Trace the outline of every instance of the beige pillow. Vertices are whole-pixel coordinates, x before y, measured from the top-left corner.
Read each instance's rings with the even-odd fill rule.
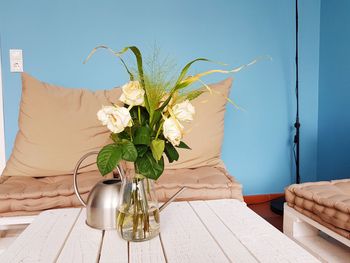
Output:
[[[20,105],[19,122],[19,128],[12,153],[8,161],[5,169],[2,175],[11,176],[28,176],[35,177],[54,176],[67,174],[71,174],[78,159],[84,154],[91,151],[99,149],[109,142],[109,132],[97,119],[96,114],[102,105],[108,105],[112,102],[117,102],[122,90],[118,88],[110,90],[104,90],[93,92],[85,89],[65,88],[44,83],[24,73],[22,76],[22,96]],[[98,169],[94,164],[85,168],[85,171],[90,171]],[[89,163],[93,162],[96,156],[92,156],[91,159],[85,162]]]
[[[187,145],[191,147],[191,150],[183,149],[178,149],[179,154],[180,156],[178,161],[170,164],[166,162],[166,169],[195,168],[205,166],[210,166],[214,167],[219,166],[224,166],[220,158],[224,132],[224,117],[226,109],[227,99],[232,83],[232,78],[229,78],[216,84],[209,85],[213,91],[211,95],[208,91],[192,101],[196,111],[193,122],[184,125],[188,133],[184,136],[183,140]]]
[[[109,131],[96,119],[96,114],[101,105],[107,105],[111,102],[117,102],[121,93],[121,89],[103,90],[94,92],[82,89],[66,88],[56,86],[41,82],[27,74],[22,73],[22,97],[20,105],[19,128],[12,153],[3,172],[4,176],[22,176],[41,177],[71,174],[78,159],[85,153],[99,149],[110,142]],[[188,132],[183,139],[193,150],[178,149],[180,156],[179,161],[171,164],[166,164],[166,169],[193,168],[204,166],[223,166],[220,158],[224,129],[224,117],[227,98],[233,80],[230,78],[218,83],[210,85],[214,92],[212,94],[206,93],[193,101],[196,111],[195,120],[185,127]],[[90,165],[80,171],[92,171],[98,168],[94,165]],[[92,156],[86,163],[92,163],[96,156]],[[218,96],[217,92],[223,94]]]

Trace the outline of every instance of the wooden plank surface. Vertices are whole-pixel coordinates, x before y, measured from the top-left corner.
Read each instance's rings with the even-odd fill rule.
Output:
[[[142,242],[129,242],[129,262],[132,263],[161,263],[166,262],[166,260],[164,256],[161,242],[159,237],[156,237],[148,241]]]
[[[187,202],[176,202],[169,205],[161,214],[161,237],[166,257],[168,262],[230,262],[219,246]]]
[[[213,201],[205,201],[208,205],[228,228],[233,232],[243,245],[249,249],[260,262],[294,262],[305,262],[310,263],[319,261],[305,250],[273,227],[262,218],[245,206],[245,204],[235,200],[217,200]]]
[[[120,238],[116,230],[112,230],[108,231],[105,231],[102,246],[101,252],[100,263],[128,263],[128,242],[127,242]]]
[[[57,261],[59,263],[70,263],[68,262],[77,263],[82,263],[97,262],[99,257],[100,249],[102,241],[102,230],[94,229],[85,224],[86,218],[86,212],[83,208],[74,226],[69,235],[61,252]]]
[[[192,207],[202,222],[206,227],[216,241],[229,259],[233,262],[243,262],[247,263],[252,262],[258,262],[257,260],[250,252],[237,238],[222,222],[219,218],[209,207],[206,202],[202,201],[189,202]]]
[[[80,208],[61,209],[45,211],[36,218],[32,224],[28,226],[12,245],[1,255],[0,260],[1,263],[34,262],[55,262],[67,237],[75,222],[81,210]]]

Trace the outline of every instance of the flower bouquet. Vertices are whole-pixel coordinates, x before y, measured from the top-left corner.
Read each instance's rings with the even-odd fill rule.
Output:
[[[152,71],[144,71],[142,56],[140,50],[135,46],[126,47],[118,53],[106,46],[97,46],[89,55],[86,61],[99,49],[103,48],[108,50],[118,57],[130,76],[130,81],[122,87],[122,94],[119,99],[122,105],[114,103],[104,107],[96,113],[98,118],[111,132],[112,143],[103,147],[100,151],[97,158],[97,166],[102,175],[108,174],[123,160],[126,164],[126,170],[122,185],[122,195],[117,222],[119,232],[124,239],[131,241],[138,241],[147,240],[159,234],[159,214],[158,203],[154,192],[153,181],[158,179],[164,171],[164,155],[170,163],[179,160],[178,148],[191,149],[182,139],[185,133],[183,123],[192,121],[196,110],[190,101],[207,91],[211,92],[211,88],[202,82],[206,89],[185,89],[195,82],[201,81],[201,77],[214,73],[234,73],[251,64],[255,63],[255,61],[231,70],[212,70],[193,75],[188,75],[189,68],[196,62],[203,61],[207,62],[210,60],[203,58],[198,58],[188,63],[181,71],[178,77],[172,82],[160,77]],[[131,70],[121,56],[127,51],[131,51],[135,55],[137,63],[137,70]]]

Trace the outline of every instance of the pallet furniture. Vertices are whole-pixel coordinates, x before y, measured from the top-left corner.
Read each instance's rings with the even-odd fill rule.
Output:
[[[292,208],[285,203],[284,206],[283,232],[289,237],[305,248],[322,262],[350,262],[350,240],[342,236]]]
[[[41,213],[0,257],[0,262],[83,262],[240,262],[319,262],[318,260],[252,211],[242,202],[232,199],[222,199],[224,200],[180,202],[171,203],[161,214],[161,235],[149,241],[139,243],[127,242],[121,239],[115,231],[103,231],[92,229],[85,224],[85,209],[75,208],[49,210]]]

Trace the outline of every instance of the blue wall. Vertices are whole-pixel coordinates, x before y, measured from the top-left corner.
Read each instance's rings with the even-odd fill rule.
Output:
[[[284,187],[293,182],[294,171],[291,147],[295,107],[294,88],[295,77],[294,64],[294,1],[267,0],[233,1],[177,1],[114,1],[110,0],[94,1],[81,0],[77,1],[24,1],[14,0],[0,3],[0,28],[3,63],[6,151],[7,159],[10,155],[17,130],[18,107],[21,91],[19,74],[9,73],[8,49],[13,48],[23,48],[25,71],[44,81],[60,85],[96,89],[110,88],[122,84],[127,80],[127,76],[116,60],[107,53],[101,52],[86,65],[82,65],[82,61],[93,47],[99,44],[106,44],[117,49],[130,44],[137,45],[148,54],[155,42],[162,48],[163,52],[177,59],[178,64],[182,65],[189,60],[201,56],[228,63],[233,66],[248,62],[258,56],[267,54],[273,57],[273,61],[264,61],[238,74],[235,80],[231,97],[247,111],[238,111],[230,107],[226,116],[223,158],[229,170],[243,185],[245,194],[254,194],[282,192]],[[302,116],[303,128],[302,169],[303,181],[316,180],[317,122],[317,97],[320,0],[302,1],[300,8],[301,68],[308,72],[301,75],[301,86],[303,90],[301,108],[306,114]],[[224,76],[207,78],[207,82],[217,81]],[[200,66],[196,70],[207,69],[209,66]]]
[[[349,77],[350,71],[350,54],[349,50],[350,42],[350,19],[349,15],[350,5],[350,1],[344,0],[329,0],[322,1],[321,10],[321,26],[320,49],[319,98],[319,115],[318,134],[319,138],[318,149],[318,180],[324,180],[350,178],[350,112],[349,108],[350,102],[350,81]]]

